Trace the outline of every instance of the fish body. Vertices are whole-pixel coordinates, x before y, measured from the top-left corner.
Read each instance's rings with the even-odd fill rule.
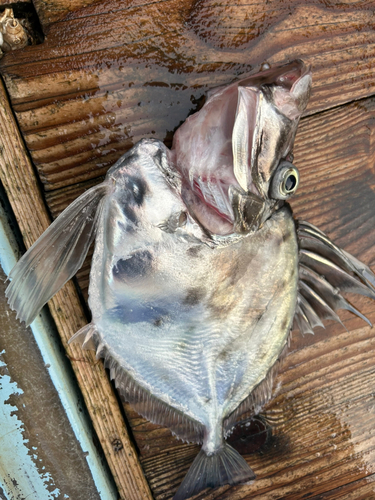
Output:
[[[177,437],[203,445],[174,498],[183,500],[206,488],[249,481],[256,477],[245,460],[224,440],[245,410],[255,415],[271,395],[272,376],[286,344],[294,321],[302,333],[310,332],[326,318],[339,320],[336,310],[344,308],[367,320],[343,298],[340,291],[349,291],[375,298],[375,278],[370,269],[332,243],[326,235],[310,224],[296,221],[286,201],[298,187],[299,173],[292,163],[292,147],[299,119],[307,103],[311,85],[311,72],[301,61],[269,70],[212,92],[203,108],[184,123],[176,133],[171,151],[158,140],[141,140],[108,171],[104,182],[83,194],[64,212],[24,256],[12,272],[7,294],[10,304],[28,324],[41,307],[81,266],[91,242],[95,237],[95,246],[90,275],[89,300],[93,320],[73,337],[103,358],[120,393],[142,415],[154,422],[168,426]]]
[[[295,309],[298,277],[298,249],[294,222],[289,207],[282,208],[252,236],[243,237],[231,244],[211,246],[189,234],[188,221],[178,234],[159,228],[167,220],[178,217],[187,210],[179,196],[165,183],[164,176],[152,157],[165,148],[157,141],[145,141],[136,148],[135,153],[112,174],[114,179],[121,178],[113,193],[106,198],[98,228],[95,251],[90,279],[89,304],[93,314],[92,320],[108,355],[132,375],[135,381],[159,399],[203,426],[205,434],[204,449],[213,453],[223,442],[223,422],[265,377],[269,369],[276,361],[289,333]],[[131,179],[138,198],[123,200],[122,179]],[[151,211],[158,205],[156,199],[162,199],[166,210],[155,210],[153,218],[141,219],[147,209],[141,205],[148,204]],[[124,231],[124,225],[129,224],[129,210],[133,224]]]

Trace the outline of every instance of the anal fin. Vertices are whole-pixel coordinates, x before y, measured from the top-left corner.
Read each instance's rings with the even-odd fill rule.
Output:
[[[133,408],[142,416],[152,423],[168,427],[176,437],[184,441],[201,444],[203,440],[204,427],[201,423],[190,418],[154,396],[145,388],[140,385],[109,353],[106,344],[100,341],[100,334],[93,323],[90,323],[77,332],[68,342],[80,341],[83,349],[91,349],[96,350],[96,357],[104,359],[105,368],[109,369],[110,377],[114,382],[117,389],[124,400],[130,403]]]

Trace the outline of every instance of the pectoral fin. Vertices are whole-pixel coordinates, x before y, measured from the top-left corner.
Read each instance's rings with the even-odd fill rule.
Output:
[[[9,276],[11,282],[6,291],[6,295],[11,308],[17,311],[17,317],[28,325],[32,322],[42,307],[69,279],[73,277],[82,265],[95,235],[102,199],[108,192],[110,188],[107,183],[103,183],[88,190],[73,202],[52,224],[23,256],[12,270]]]

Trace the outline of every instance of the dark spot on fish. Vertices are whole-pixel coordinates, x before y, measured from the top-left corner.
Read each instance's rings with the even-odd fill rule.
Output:
[[[236,285],[239,280],[243,277],[246,272],[246,265],[237,260],[234,260],[230,271],[229,276],[230,285]]]
[[[188,292],[184,299],[183,303],[186,305],[193,306],[198,304],[203,298],[205,294],[204,290],[203,290],[199,288],[191,288]]]
[[[128,191],[124,191],[118,199],[118,203],[120,208],[124,215],[129,221],[135,225],[139,224],[138,223],[138,218],[135,212],[134,207],[134,201],[132,200],[132,196],[130,196]]]
[[[164,322],[162,317],[160,317],[156,318],[153,322],[154,326],[158,327],[162,326],[162,325]]]
[[[229,360],[230,356],[230,353],[226,350],[224,350],[220,352],[218,356],[218,362],[221,363],[225,363]]]
[[[189,247],[186,252],[188,256],[193,257],[198,257],[202,249],[202,247],[200,246],[192,246],[194,247]]]
[[[134,211],[131,207],[130,205],[125,205],[123,208],[123,212],[126,218],[135,225],[137,225],[138,221],[138,219]]]
[[[169,314],[167,310],[163,308],[148,304],[142,305],[130,301],[124,305],[118,306],[111,309],[106,313],[106,317],[113,322],[119,322],[125,324],[145,322],[151,323],[156,326],[162,326],[169,318]]]
[[[288,320],[285,318],[281,325],[281,329],[283,330],[287,327],[288,323]]]
[[[125,233],[133,233],[136,231],[137,227],[136,223],[130,223],[124,224],[123,222],[119,221],[117,223],[119,229]],[[129,219],[128,222],[131,222]],[[133,213],[135,216],[134,212]]]
[[[288,242],[291,238],[291,233],[289,232],[283,235],[283,240],[284,242]]]
[[[162,149],[157,149],[157,150],[153,156],[155,163],[157,163],[159,167],[159,169],[162,165],[163,161],[163,153]]]
[[[128,279],[132,280],[144,277],[150,272],[152,268],[153,256],[148,250],[143,250],[145,251],[140,251],[130,256],[126,259],[120,259],[113,267],[113,275],[115,279],[119,280]]]
[[[279,247],[283,245],[284,241],[284,235],[280,236],[278,236],[274,238],[274,244],[278,246]]]
[[[182,227],[186,225],[187,219],[187,213],[183,211],[180,214],[178,222],[179,227]]]
[[[147,190],[147,186],[145,182],[140,177],[130,176],[126,179],[125,185],[127,189],[129,189],[136,204],[139,206],[142,204]]]

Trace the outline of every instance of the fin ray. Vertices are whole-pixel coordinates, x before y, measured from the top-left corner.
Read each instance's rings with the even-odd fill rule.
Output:
[[[350,311],[372,326],[370,321],[341,295],[341,292],[348,292],[363,295],[375,299],[375,277],[370,268],[348,253],[340,249],[322,232],[310,223],[299,221],[297,225],[297,231],[300,249],[299,280],[298,302],[295,317],[296,323],[301,332],[306,332],[306,319],[312,328],[319,326],[317,320],[332,319],[342,323],[336,311],[342,309]]]
[[[102,199],[107,193],[110,185],[103,183],[88,190],[73,202],[52,224],[23,256],[12,270],[9,276],[11,282],[6,291],[6,295],[11,308],[16,310],[18,318],[26,324],[30,324],[43,306],[70,278],[74,276],[82,265],[95,235]]]
[[[228,444],[224,442],[222,447],[208,456],[202,448],[192,464],[173,499],[174,500],[185,500],[208,488],[216,488],[228,484],[233,485],[243,483],[255,479],[255,474],[241,455]]]

